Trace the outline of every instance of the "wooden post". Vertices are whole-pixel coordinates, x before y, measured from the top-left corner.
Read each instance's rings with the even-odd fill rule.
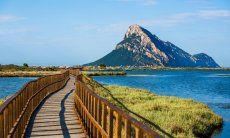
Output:
[[[87,102],[88,102],[86,107],[88,110],[89,113],[90,111],[90,94],[86,91],[84,92],[87,92],[87,100],[88,98]],[[87,126],[88,132],[90,135],[90,121],[88,117],[87,118]]]
[[[4,138],[4,116],[2,112],[0,115],[0,138]]]
[[[18,114],[18,107],[19,109],[18,104],[18,97],[16,97],[15,102],[15,109],[14,107],[15,113],[15,121],[17,121],[19,115]]]
[[[97,121],[97,98],[93,97],[93,106],[94,104],[93,110],[94,108],[93,112],[93,116],[96,121]],[[95,138],[97,135],[97,130],[96,126],[92,127],[95,128],[93,130]]]
[[[125,138],[130,138],[131,136],[131,125],[129,120],[125,119]]]
[[[143,138],[143,134],[141,130],[139,129],[141,128],[135,127],[135,137],[138,138]]]
[[[4,111],[4,137],[6,138],[8,134],[9,130],[8,126],[9,124],[8,120],[9,122],[8,117],[8,107],[6,107]]]
[[[97,121],[100,126],[101,126],[102,122],[101,124],[101,112],[102,110],[101,109],[102,105],[101,107],[101,102],[98,98],[97,103]],[[97,137],[100,138],[101,136],[98,130],[97,135]]]
[[[13,125],[12,120],[12,100],[10,104],[9,102],[8,109],[8,125],[9,123],[8,127],[9,131],[8,131],[9,133],[12,127],[12,123]]]
[[[109,106],[108,108],[108,115],[109,119],[108,124],[108,134],[109,138],[112,138],[113,136],[113,111]]]
[[[121,124],[122,126],[121,119],[121,115],[118,113],[116,113],[116,131],[115,129],[116,133],[115,131],[116,138],[121,138]]]
[[[16,121],[16,100],[15,98],[12,102],[12,123],[13,121],[12,127]]]
[[[90,95],[90,113],[93,117],[93,97],[94,96]],[[93,134],[93,125],[91,121],[90,122],[90,133]]]
[[[107,106],[103,103],[102,117],[102,127],[106,132],[107,122],[107,116],[106,118],[107,114]]]

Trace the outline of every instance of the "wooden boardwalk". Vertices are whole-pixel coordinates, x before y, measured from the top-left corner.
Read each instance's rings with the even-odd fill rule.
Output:
[[[86,137],[76,111],[75,108],[74,102],[75,80],[72,76],[65,87],[59,91],[46,98],[46,99],[32,116],[32,117],[26,130],[25,137],[57,137],[66,137],[64,138],[73,137],[78,137],[82,138]]]
[[[140,122],[128,114],[105,99],[96,94],[94,90],[89,87],[89,82],[92,81],[89,77],[83,75],[79,69],[71,69],[63,72],[64,73],[41,77],[26,84],[17,92],[3,103],[0,107],[0,138],[18,138],[22,137],[29,138],[27,137],[48,138],[67,138],[71,137],[82,138],[86,138],[90,137],[97,138],[104,137],[102,138],[113,137],[119,138],[124,137],[129,138],[133,137],[140,138],[157,138],[161,136],[146,125]],[[75,77],[71,76],[75,74]],[[100,88],[102,86],[98,84]],[[75,88],[77,92],[75,94]],[[87,128],[84,131],[83,128]]]

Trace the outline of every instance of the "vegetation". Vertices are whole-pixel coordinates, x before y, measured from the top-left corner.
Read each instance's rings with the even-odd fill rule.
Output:
[[[61,69],[57,67],[50,67],[30,66],[26,63],[25,63],[21,66],[12,64],[6,65],[0,65],[0,77],[38,77],[42,76],[49,75],[57,74],[61,72]]]
[[[0,98],[0,107],[3,102],[2,98],[1,100]]]
[[[2,72],[7,71],[57,71],[61,69],[58,67],[52,66],[48,67],[34,66],[30,66],[26,63],[25,62],[22,66],[18,65],[11,64],[5,65],[1,65],[0,63],[0,71],[4,71]]]
[[[0,71],[0,77],[39,77],[48,75],[52,75],[62,73],[59,71]]]
[[[122,71],[84,71],[83,74],[90,76],[121,76],[126,75],[126,72]]]
[[[197,137],[210,136],[214,130],[221,127],[223,122],[222,118],[214,113],[207,105],[195,101],[190,99],[186,99],[169,96],[162,96],[156,95],[146,90],[119,86],[115,86],[95,87],[98,83],[94,81],[91,84],[97,93],[125,111],[131,114],[135,118],[140,121],[148,125],[160,134],[169,137]]]
[[[23,66],[24,68],[28,68],[30,66],[26,63],[24,63]]]
[[[106,69],[106,65],[105,64],[101,64],[99,65],[100,69]]]

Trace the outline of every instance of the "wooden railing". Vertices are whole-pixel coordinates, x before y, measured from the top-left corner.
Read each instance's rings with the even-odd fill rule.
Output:
[[[30,118],[35,109],[36,109],[43,99],[45,99],[48,95],[57,91],[64,87],[67,82],[69,78],[69,71],[65,71],[64,73],[55,75],[45,76],[29,82],[19,91],[11,97],[4,102],[0,107],[0,138],[13,137],[23,137],[24,134]]]
[[[81,74],[78,74],[76,78],[76,89],[75,98],[76,108],[81,120],[82,124],[84,127],[89,137],[103,137],[103,138],[107,137],[111,138],[114,137],[118,138],[123,137],[128,138],[133,137],[140,138],[145,137],[147,138],[160,137],[158,134],[146,125],[138,121],[132,117],[127,113],[112,104],[105,99],[99,96],[91,89],[89,87],[84,81],[85,77]]]
[[[72,75],[77,76],[79,74],[81,74],[81,68],[77,68],[73,69],[69,69],[69,73]]]

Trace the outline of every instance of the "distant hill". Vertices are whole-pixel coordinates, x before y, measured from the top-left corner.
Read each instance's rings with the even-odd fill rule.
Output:
[[[116,45],[116,48],[111,52],[100,59],[94,62],[84,65],[96,65],[105,64],[108,66],[147,66],[147,65],[167,67],[220,67],[211,57],[206,54],[202,53],[194,55],[191,55],[173,44],[169,42],[162,41],[155,35],[154,35],[147,30],[143,28],[138,25],[131,25],[128,29],[122,41]]]

